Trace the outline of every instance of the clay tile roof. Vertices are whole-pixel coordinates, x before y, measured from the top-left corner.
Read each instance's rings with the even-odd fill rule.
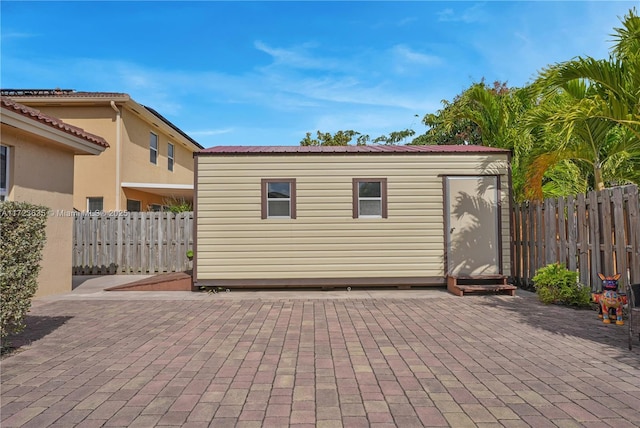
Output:
[[[102,147],[108,148],[110,146],[105,139],[99,136],[89,133],[78,127],[68,124],[57,118],[46,115],[35,109],[23,105],[3,96],[0,96],[0,106],[5,109],[10,110],[44,124],[85,140]]]
[[[510,153],[510,150],[490,147],[470,145],[374,145],[356,146],[351,145],[347,146],[220,146],[214,147],[198,152],[198,154],[222,155],[243,154],[400,154],[423,153],[438,153],[442,154],[453,153]]]

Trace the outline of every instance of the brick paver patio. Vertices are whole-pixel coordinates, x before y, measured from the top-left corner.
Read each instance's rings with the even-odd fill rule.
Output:
[[[627,349],[626,328],[602,324],[593,312],[541,305],[528,293],[519,291],[516,297],[488,296],[454,297],[440,290],[410,291],[351,292],[348,299],[318,292],[285,292],[267,295],[235,292],[219,295],[193,293],[174,301],[137,292],[120,292],[105,298],[74,298],[37,302],[29,316],[29,330],[14,341],[27,344],[22,351],[2,359],[1,427],[183,426],[188,427],[343,427],[498,426],[517,427],[640,426],[640,342],[632,352]]]

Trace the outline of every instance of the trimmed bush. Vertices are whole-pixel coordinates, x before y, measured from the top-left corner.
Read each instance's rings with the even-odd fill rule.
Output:
[[[567,269],[564,265],[556,263],[548,265],[537,270],[536,274],[533,278],[536,292],[541,302],[548,304],[552,303],[570,306],[586,307],[590,306],[591,296],[590,288],[578,283],[578,273]]]
[[[37,289],[37,281],[43,249],[46,239],[45,231],[49,208],[22,202],[5,201],[0,204],[0,339],[2,348],[6,347],[5,342],[7,335],[18,333],[24,329],[24,318],[31,306],[31,300]]]

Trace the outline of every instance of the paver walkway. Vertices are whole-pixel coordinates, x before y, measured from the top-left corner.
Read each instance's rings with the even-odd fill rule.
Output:
[[[626,329],[598,321],[595,312],[540,305],[530,293],[518,291],[517,297],[490,296],[454,297],[441,290],[393,291],[232,293],[216,294],[172,292],[168,293],[115,292],[67,296],[37,301],[29,317],[29,331],[15,339],[17,343],[29,343],[23,351],[2,359],[1,427],[183,426],[188,427],[347,427],[588,426],[640,427],[640,344],[632,351],[627,350]]]

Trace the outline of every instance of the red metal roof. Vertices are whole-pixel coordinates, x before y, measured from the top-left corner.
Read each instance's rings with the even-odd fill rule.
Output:
[[[89,133],[78,127],[66,123],[61,120],[44,114],[37,110],[18,103],[8,98],[2,96],[0,104],[2,108],[13,111],[24,116],[49,126],[63,131],[74,136],[81,138],[99,146],[107,148],[110,146],[105,139],[99,136]]]
[[[510,150],[490,147],[470,145],[370,145],[358,146],[350,145],[348,146],[219,146],[206,149],[196,153],[198,155],[213,155],[252,154],[401,154],[424,153],[510,153]]]

